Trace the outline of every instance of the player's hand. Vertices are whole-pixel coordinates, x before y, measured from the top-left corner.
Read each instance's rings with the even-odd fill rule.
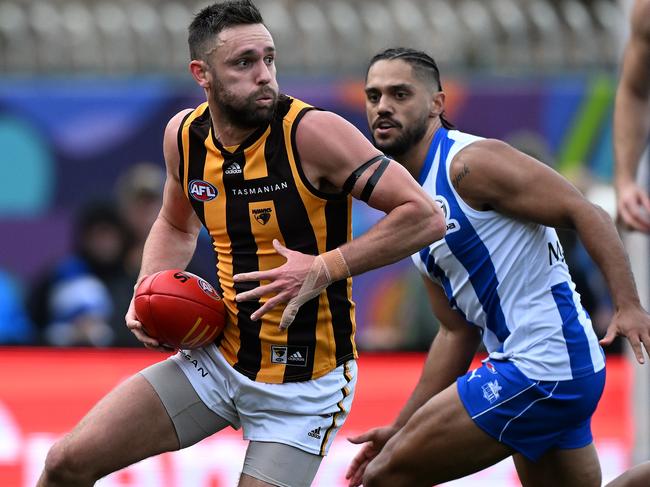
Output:
[[[614,316],[605,336],[599,343],[603,346],[610,345],[617,336],[625,336],[631,345],[637,360],[641,364],[645,363],[643,348],[645,348],[647,354],[650,355],[650,315],[639,306],[627,309],[623,311],[618,311]]]
[[[273,295],[257,310],[251,316],[252,320],[260,319],[263,315],[281,303],[288,303],[282,316],[279,329],[285,329],[290,325],[302,304],[318,295],[329,283],[325,276],[313,275],[313,268],[316,257],[291,250],[274,240],[273,245],[278,253],[287,259],[286,263],[279,267],[269,270],[238,274],[233,277],[234,282],[260,281],[268,281],[268,283],[257,287],[251,290],[237,294],[235,301],[239,302],[259,299],[268,295]]]
[[[396,434],[399,429],[394,426],[386,426],[372,429],[360,435],[348,439],[351,443],[358,444],[365,443],[361,449],[353,459],[346,473],[345,477],[349,482],[349,487],[356,487],[360,486],[367,466],[380,452],[388,440]]]
[[[125,318],[126,325],[139,341],[144,344],[145,347],[149,349],[168,353],[174,350],[160,343],[156,339],[149,336],[145,331],[141,323],[138,319],[135,310],[135,304],[134,306],[135,296],[134,296],[131,301],[127,312]],[[147,276],[143,276],[138,282],[139,282]]]
[[[647,192],[635,182],[631,182],[617,189],[617,201],[618,219],[621,224],[628,229],[640,231],[646,233],[650,233],[650,199]]]

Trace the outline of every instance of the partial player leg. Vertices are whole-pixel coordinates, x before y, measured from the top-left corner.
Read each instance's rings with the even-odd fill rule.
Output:
[[[647,487],[650,483],[650,461],[648,461],[635,466],[618,477],[606,485],[606,487]]]
[[[280,443],[251,441],[248,447],[240,480],[239,487],[265,487],[269,486],[290,487],[309,487],[315,477],[323,457],[319,455],[309,453],[292,446]]]
[[[185,375],[172,360],[165,360],[146,369],[117,387],[98,403],[72,431],[53,446],[47,457],[44,470],[37,486],[42,487],[64,486],[69,487],[92,486],[99,478],[153,455],[191,445],[229,425],[227,421],[208,409],[201,401]]]
[[[532,462],[520,454],[512,455],[523,487],[601,487],[601,469],[595,448],[593,443],[584,447],[573,449],[552,450],[546,453],[536,462]]]
[[[367,467],[363,481],[364,487],[406,487],[429,486],[465,476],[487,467],[511,455],[513,450],[495,440],[484,432],[472,421],[460,400],[455,383],[432,398],[413,415],[401,431],[389,441],[381,452]]]
[[[92,486],[99,478],[148,457],[167,451],[178,449],[179,443],[172,423],[157,394],[147,380],[142,375],[135,375],[109,393],[88,413],[74,429],[55,444],[48,453],[43,473],[37,485],[41,487],[51,486],[80,487]]]

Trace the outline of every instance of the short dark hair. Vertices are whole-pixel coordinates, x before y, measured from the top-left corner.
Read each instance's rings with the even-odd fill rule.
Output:
[[[207,53],[210,49],[209,41],[213,40],[223,29],[237,25],[263,24],[263,19],[257,7],[249,0],[230,0],[213,4],[204,8],[195,16],[188,29],[189,33],[188,40],[191,60],[205,60]]]
[[[415,75],[424,81],[431,84],[436,87],[438,91],[443,91],[442,87],[439,68],[434,59],[429,55],[423,51],[410,48],[400,47],[389,48],[373,56],[368,65],[366,71],[366,80],[370,68],[378,61],[383,60],[391,60],[400,59],[410,64]],[[440,116],[441,124],[447,129],[455,129],[454,125],[446,119],[443,112]]]

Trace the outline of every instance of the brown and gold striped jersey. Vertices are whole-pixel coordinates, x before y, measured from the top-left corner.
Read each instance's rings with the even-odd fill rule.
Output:
[[[274,268],[285,262],[272,246],[273,239],[278,239],[285,247],[308,254],[316,255],[338,247],[351,239],[351,200],[349,196],[324,193],[313,187],[303,173],[295,145],[295,132],[300,119],[312,107],[296,99],[280,95],[274,117],[268,125],[261,127],[237,147],[223,147],[213,132],[208,103],[204,103],[186,116],[178,132],[180,159],[179,175],[184,191],[199,218],[210,234],[216,255],[218,281],[228,313],[228,323],[217,343],[226,359],[234,368],[253,380],[272,383],[308,380],[318,377],[356,356],[354,306],[350,279],[332,283],[319,297],[303,304],[290,328],[280,332],[278,326],[284,306],[278,306],[259,320],[253,321],[250,316],[260,305],[255,301],[236,303],[235,295],[254,287],[257,283],[233,283],[234,274]]]

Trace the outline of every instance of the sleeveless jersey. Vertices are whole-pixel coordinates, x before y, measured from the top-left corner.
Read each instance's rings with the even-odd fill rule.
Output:
[[[420,185],[442,206],[448,228],[445,237],[411,257],[420,271],[442,286],[452,308],[461,313],[470,324],[481,328],[484,344],[491,358],[511,361],[529,378],[537,380],[570,380],[591,374],[604,368],[604,356],[591,325],[590,318],[582,306],[566,265],[561,245],[554,229],[534,223],[518,221],[494,211],[477,211],[464,202],[451,184],[450,173],[451,162],[458,151],[480,138],[440,127],[435,134],[419,178]]]
[[[251,379],[262,382],[277,383],[307,380],[319,377],[356,356],[354,306],[350,279],[339,281],[302,306],[288,330],[280,332],[278,325],[285,306],[277,306],[259,320],[253,321],[249,317],[261,305],[256,301],[236,303],[235,294],[257,287],[258,282],[234,283],[232,275],[278,267],[286,261],[271,245],[276,238],[287,248],[313,255],[331,250],[351,240],[351,198],[347,195],[334,195],[321,192],[310,184],[303,172],[295,145],[295,132],[301,118],[312,107],[296,99],[280,95],[274,117],[269,124],[261,127],[237,147],[223,147],[213,132],[209,108],[206,101],[185,118],[179,130],[178,141],[181,159],[179,173],[181,184],[195,212],[210,234],[216,255],[218,284],[228,313],[227,324],[217,343],[226,360],[237,370]]]

